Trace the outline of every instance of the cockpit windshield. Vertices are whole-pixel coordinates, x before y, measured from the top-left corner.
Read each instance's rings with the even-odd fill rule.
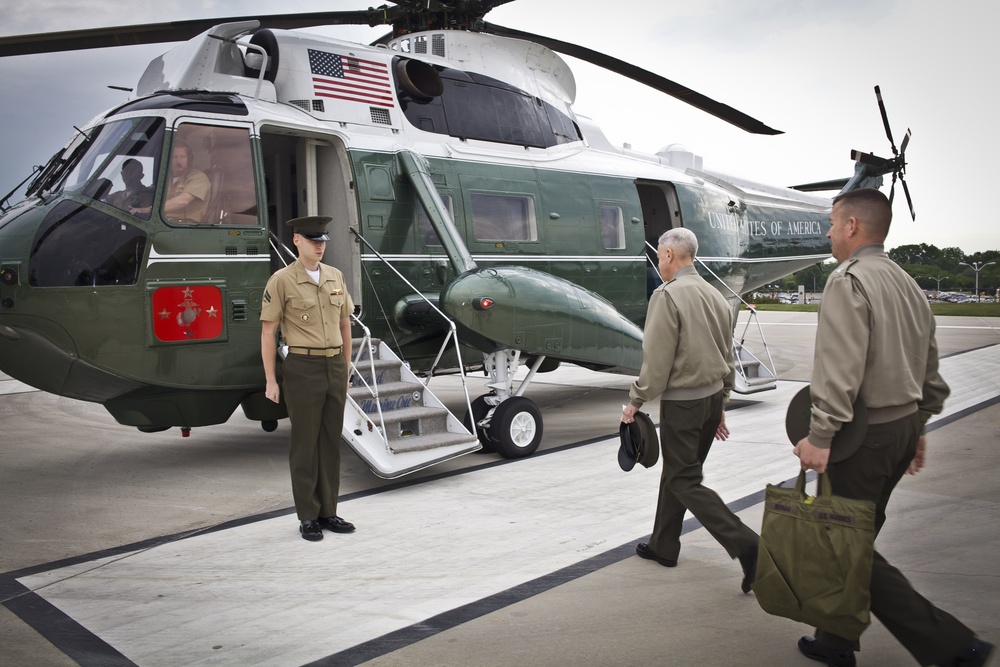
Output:
[[[78,134],[70,143],[46,168],[40,181],[32,185],[32,191],[63,192],[76,194],[113,205],[143,218],[147,218],[162,149],[164,123],[161,118],[132,118],[107,123]],[[138,213],[133,209],[142,209],[145,213]]]

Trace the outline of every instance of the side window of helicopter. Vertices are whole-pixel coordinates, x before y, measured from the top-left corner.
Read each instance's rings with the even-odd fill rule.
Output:
[[[422,235],[425,246],[441,246],[442,244],[438,235],[431,224],[428,216],[422,205],[418,203],[416,207],[417,213],[417,228]],[[454,222],[454,216],[453,197],[449,194],[444,194],[441,198],[446,207],[450,217]]]
[[[538,236],[533,197],[524,195],[471,193],[470,198],[474,236],[477,241],[538,241]]]
[[[169,168],[162,204],[162,217],[171,222],[189,224],[257,225],[257,203],[249,129],[245,127],[219,126],[191,123],[184,123],[178,127],[171,150]]]
[[[621,249],[625,248],[625,230],[623,213],[621,207],[615,205],[601,204],[599,211],[601,230],[601,235],[604,249]]]
[[[449,68],[434,68],[441,85],[439,94],[426,97],[420,95],[410,82],[401,81],[399,71],[411,71],[405,67],[397,70],[397,85],[401,95],[403,113],[412,125],[424,131],[448,135],[465,140],[477,140],[543,148],[581,140],[581,133],[572,118],[549,103],[509,84],[482,74]]]

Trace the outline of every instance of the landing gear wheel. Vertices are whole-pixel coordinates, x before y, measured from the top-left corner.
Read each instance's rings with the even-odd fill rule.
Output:
[[[485,400],[487,395],[482,395],[471,401],[472,419],[467,411],[463,420],[463,424],[472,431],[475,432],[482,446],[481,453],[489,453],[495,451],[493,444],[485,430],[477,425],[473,426],[483,419],[492,407]]]
[[[497,452],[509,459],[526,457],[535,452],[541,441],[543,429],[541,414],[536,405],[526,397],[514,396],[503,402],[497,408],[490,423],[489,436]]]

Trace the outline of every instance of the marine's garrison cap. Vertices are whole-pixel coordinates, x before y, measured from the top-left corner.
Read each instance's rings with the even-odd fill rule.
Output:
[[[293,227],[295,233],[313,241],[329,241],[328,226],[332,220],[332,216],[309,216],[287,220],[286,225]]]

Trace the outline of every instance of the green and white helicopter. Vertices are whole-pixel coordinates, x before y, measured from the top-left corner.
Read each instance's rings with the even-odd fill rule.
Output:
[[[270,432],[287,413],[264,397],[259,316],[263,288],[271,272],[294,259],[285,220],[306,215],[333,215],[332,236],[324,261],[343,269],[355,304],[356,357],[344,437],[378,476],[392,478],[486,446],[510,458],[532,454],[542,438],[542,415],[524,393],[534,375],[567,362],[599,371],[634,374],[641,366],[642,327],[649,292],[658,280],[653,259],[659,234],[677,225],[693,229],[700,241],[699,269],[739,308],[740,297],[830,256],[827,232],[830,200],[808,191],[880,186],[884,174],[902,178],[909,134],[890,160],[856,152],[852,178],[788,188],[769,186],[703,169],[701,158],[676,145],[651,155],[612,146],[594,122],[574,111],[575,77],[558,51],[635,79],[752,133],[778,133],[751,117],[648,71],[580,46],[486,23],[484,14],[510,0],[402,0],[376,9],[191,21],[0,38],[0,56],[187,39],[149,64],[131,99],[78,128],[67,145],[30,176],[24,201],[0,208],[0,371],[43,391],[104,405],[119,423],[148,431],[224,424],[238,408]],[[490,393],[466,402],[464,421],[451,414],[428,388],[434,374],[485,369]],[[211,184],[199,205],[178,209],[170,203],[178,153]],[[392,32],[369,46],[295,31],[298,27],[347,24],[392,25]],[[749,393],[773,386],[774,372],[734,341],[741,371],[736,390]]]

